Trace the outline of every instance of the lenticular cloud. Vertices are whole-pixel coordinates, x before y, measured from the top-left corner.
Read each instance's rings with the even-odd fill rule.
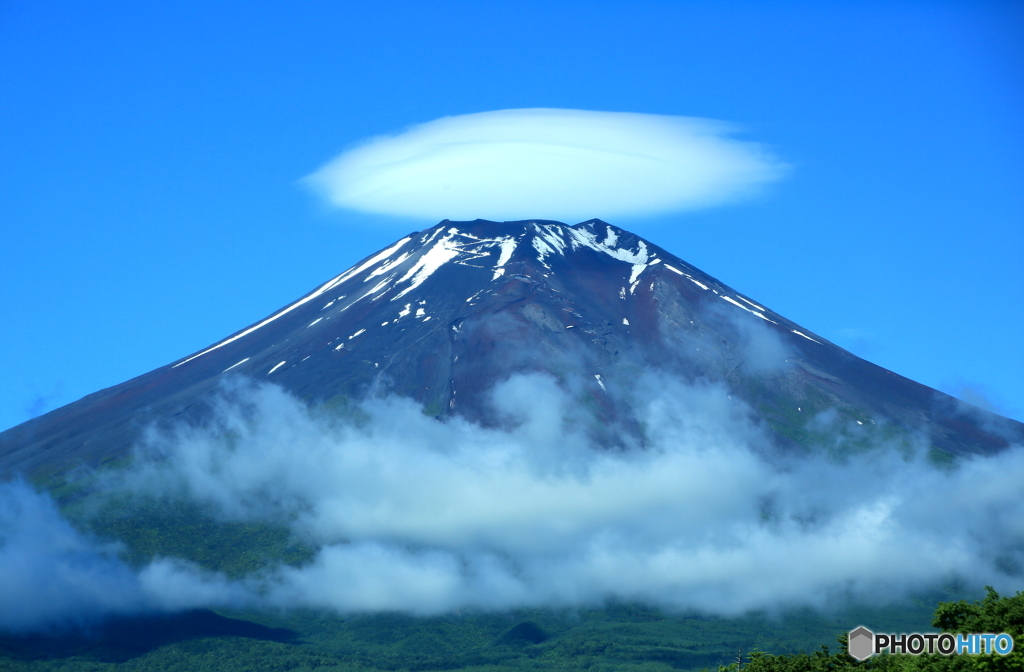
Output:
[[[714,120],[660,115],[553,109],[515,109],[448,117],[411,127],[399,135],[377,137],[341,155],[305,179],[336,206],[380,214],[429,218],[514,220],[535,217],[569,220],[598,216],[646,215],[705,207],[737,198],[781,177],[786,167],[759,144],[732,139],[733,127]]]

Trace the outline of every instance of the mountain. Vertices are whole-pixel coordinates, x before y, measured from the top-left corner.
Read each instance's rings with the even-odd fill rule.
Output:
[[[455,414],[486,424],[497,422],[488,402],[488,389],[515,372],[544,371],[573,389],[593,417],[594,439],[609,446],[625,440],[643,441],[643,429],[632,415],[635,379],[654,370],[689,381],[724,385],[746,403],[783,450],[811,450],[823,435],[845,436],[850,450],[877,441],[925,437],[937,459],[970,454],[991,454],[1024,439],[1024,425],[978,409],[860,359],[645,240],[597,219],[570,226],[550,220],[446,222],[411,234],[367,258],[281,310],[203,350],[124,383],[93,394],[0,434],[0,474],[23,472],[36,476],[80,463],[97,465],[124,457],[147,423],[202,418],[206,400],[225,377],[241,375],[278,384],[312,404],[341,407],[368,395],[397,394],[421,402],[425,413],[442,418]]]

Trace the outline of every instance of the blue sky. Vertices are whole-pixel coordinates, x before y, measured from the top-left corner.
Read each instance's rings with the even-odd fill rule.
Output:
[[[755,198],[690,212],[633,218],[590,213],[649,239],[781,314],[888,369],[944,391],[982,396],[1012,417],[1024,417],[1024,9],[1014,3],[472,2],[199,2],[153,3],[7,0],[0,7],[0,130],[0,426],[4,428],[197,351],[270,313],[410,230],[426,228],[441,219],[387,218],[331,208],[301,184],[302,179],[363,139],[451,115],[535,107],[707,117],[743,126],[742,139],[766,144],[791,169]]]

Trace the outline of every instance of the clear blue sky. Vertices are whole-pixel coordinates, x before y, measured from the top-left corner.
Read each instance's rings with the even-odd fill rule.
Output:
[[[736,122],[793,167],[788,176],[751,201],[684,214],[611,223],[633,230],[785,316],[886,368],[947,392],[983,393],[1003,412],[1024,420],[1024,7],[1019,3],[973,2],[297,2],[4,0],[0,10],[0,429],[173,361],[267,315],[405,232],[433,225],[436,221],[393,220],[328,209],[298,181],[359,140],[444,116],[513,108],[546,107],[695,116]]]

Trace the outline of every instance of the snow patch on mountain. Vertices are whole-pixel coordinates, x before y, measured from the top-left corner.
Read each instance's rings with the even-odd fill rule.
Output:
[[[776,324],[778,323],[768,318],[762,313],[748,308],[732,298],[724,295],[719,295],[719,298],[721,298],[733,305],[738,307],[762,319],[772,323]]]
[[[496,280],[504,274],[505,270],[504,266],[508,263],[517,246],[517,240],[510,236],[495,240],[500,247],[500,252],[498,260],[495,266],[494,274],[491,280]]]
[[[388,257],[411,240],[411,237],[405,237],[367,260],[361,264],[350,269],[324,284],[318,289],[259,323],[234,336],[228,338],[203,351],[176,364],[171,368],[176,368],[199,357],[239,339],[274,321],[293,310],[332,289],[358,273],[373,266]]]
[[[226,372],[229,371],[242,364],[250,359],[248,356],[240,361],[229,367],[222,372]]]
[[[820,344],[820,342],[813,338],[797,330],[790,330],[795,334],[801,336],[806,339]]]
[[[458,229],[452,227],[425,253],[415,263],[399,280],[399,282],[410,281],[409,285],[390,300],[394,301],[404,296],[418,287],[447,262],[459,255],[460,251],[458,244],[454,241],[455,235],[459,233]]]
[[[560,227],[549,225],[533,224],[535,234],[532,241],[533,248],[538,251],[538,260],[546,267],[550,268],[546,262],[546,257],[550,255],[563,255],[567,245],[561,234]]]
[[[758,310],[763,311],[767,309],[741,296],[737,295],[739,299],[749,304]]]

